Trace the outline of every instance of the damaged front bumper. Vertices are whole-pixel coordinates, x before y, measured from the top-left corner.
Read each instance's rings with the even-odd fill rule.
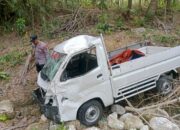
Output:
[[[57,106],[52,106],[50,103],[46,104],[45,105],[45,100],[44,96],[45,98],[45,92],[41,89],[39,88],[35,90],[32,92],[33,99],[34,98],[39,105],[40,107],[41,112],[49,119],[52,120],[57,123],[60,123],[60,118],[59,111]]]

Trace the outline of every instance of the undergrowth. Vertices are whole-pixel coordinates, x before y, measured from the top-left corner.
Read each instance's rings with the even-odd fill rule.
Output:
[[[67,130],[67,129],[64,124],[63,122],[62,124],[58,125],[58,129],[57,127],[56,130]]]
[[[0,80],[5,80],[9,79],[9,74],[3,71],[0,71]]]
[[[0,57],[0,68],[3,69],[4,67],[7,68],[16,66],[16,65],[21,63],[23,61],[23,57],[27,54],[23,51],[21,51],[13,50],[13,51],[6,54]]]
[[[8,120],[9,119],[7,115],[5,114],[0,114],[0,121],[4,122]]]
[[[174,36],[166,34],[162,34],[164,35],[153,35],[152,38],[155,42],[160,43],[162,43],[166,45],[174,45],[178,44],[178,38]]]
[[[27,54],[25,50],[19,50],[15,49],[5,54],[0,57],[0,80],[5,80],[9,79],[10,75],[10,74],[6,72],[8,69],[15,67],[18,65],[20,65],[24,60],[24,58],[26,55]]]

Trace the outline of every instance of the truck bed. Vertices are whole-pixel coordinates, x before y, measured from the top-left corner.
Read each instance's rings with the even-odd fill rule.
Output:
[[[145,54],[145,56],[131,61],[129,61],[119,64],[112,66],[112,69],[113,75],[121,75],[125,73],[127,73],[134,70],[142,68],[149,66],[153,64],[156,64],[163,61],[170,60],[175,57],[180,56],[180,51],[179,53],[180,46],[172,48],[166,47],[150,46],[145,46],[141,48],[136,49],[139,50]],[[116,68],[120,68],[118,72],[117,72]]]
[[[153,46],[148,46],[140,48],[138,50],[144,53],[146,56],[151,55],[162,52],[163,51],[170,49],[169,47],[165,47]]]
[[[114,56],[118,54],[123,52],[124,51],[128,49],[132,49],[132,50],[134,49],[139,50],[144,53],[144,54],[149,55],[163,51],[169,49],[169,47],[164,47],[152,46],[148,46],[150,45],[146,42],[138,42],[140,43],[136,43],[120,48],[119,48],[115,50],[108,52],[108,58],[110,59]]]
[[[112,78],[113,88],[113,93],[115,101],[116,102],[120,101],[124,99],[124,95],[127,98],[132,96],[138,93],[141,93],[148,90],[153,88],[156,87],[156,82],[161,74],[165,73],[172,70],[176,69],[180,67],[180,46],[175,47],[171,48],[167,47],[149,46],[143,46],[139,48],[135,48],[141,51],[146,55],[144,56],[134,60],[129,61],[119,64],[112,66]]]

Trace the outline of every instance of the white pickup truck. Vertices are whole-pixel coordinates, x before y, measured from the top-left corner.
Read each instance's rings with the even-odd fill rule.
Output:
[[[151,89],[156,88],[158,92],[165,95],[172,91],[173,88],[172,79],[178,77],[178,73],[176,69],[180,67],[180,46],[174,47],[173,48],[165,47],[151,46],[146,43],[139,43],[115,50],[111,52],[107,52],[105,46],[102,36],[96,37],[85,35],[80,35],[63,42],[56,46],[53,51],[50,58],[38,76],[38,89],[33,91],[33,97],[40,103],[41,109],[45,116],[57,122],[61,122],[79,119],[81,123],[90,126],[96,124],[101,117],[103,112],[103,108],[104,108],[120,101]],[[118,64],[110,64],[110,59],[128,49],[141,51],[144,55],[144,56]]]

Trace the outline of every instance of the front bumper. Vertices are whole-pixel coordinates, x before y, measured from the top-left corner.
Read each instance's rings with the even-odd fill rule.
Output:
[[[52,106],[52,105],[48,103],[49,104],[45,104],[45,100],[44,96],[45,98],[45,92],[41,89],[39,88],[35,90],[32,92],[32,95],[35,101],[39,104],[41,112],[42,113],[49,119],[52,120],[57,123],[60,123],[60,118],[59,111],[57,106]]]

